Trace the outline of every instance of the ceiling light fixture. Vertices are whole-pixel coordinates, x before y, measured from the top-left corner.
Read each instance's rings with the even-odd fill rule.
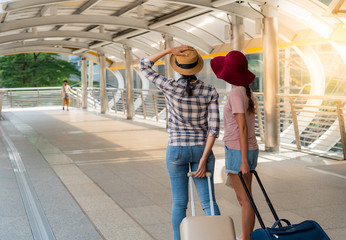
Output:
[[[144,6],[143,5],[139,5],[137,8],[137,14],[138,18],[144,18],[144,14],[145,16],[144,11]]]

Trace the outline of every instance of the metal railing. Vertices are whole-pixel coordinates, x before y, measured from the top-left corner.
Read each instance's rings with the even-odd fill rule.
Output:
[[[0,121],[2,118],[2,110],[3,102],[3,98],[6,93],[6,91],[0,89]]]
[[[165,99],[161,91],[155,90],[151,90],[133,89],[135,115],[142,117],[145,119],[152,119],[157,121],[162,120],[166,120],[166,104]],[[126,89],[112,88],[107,88],[107,92],[108,102],[107,108],[108,112],[112,113],[122,114],[126,114],[127,108],[127,98]],[[92,89],[88,89],[88,107],[93,109],[100,110],[100,92],[99,88],[94,88]],[[80,93],[82,89],[75,88],[76,93]],[[78,106],[78,98],[76,98],[77,103],[74,105]],[[80,96],[82,94],[77,94]]]
[[[61,87],[41,87],[37,88],[14,88],[2,89],[5,93],[3,99],[3,108],[18,108],[44,106],[50,106],[61,105],[62,100],[61,99]]]
[[[295,143],[298,149],[302,147],[308,147],[315,150],[340,152],[343,151],[345,160],[346,148],[345,122],[346,98],[344,97],[338,97],[291,95],[278,95],[280,107],[281,131],[281,142]]]
[[[40,87],[36,88],[5,88],[1,89],[3,98],[2,105],[5,108],[19,108],[34,107],[53,106],[57,106],[62,105],[61,87]],[[81,90],[78,88],[75,89],[72,89],[71,94],[71,106],[76,107],[81,107]]]
[[[280,130],[280,143],[294,146],[298,149],[309,149],[324,152],[332,152],[346,160],[346,142],[345,125],[346,103],[346,97],[335,97],[302,95],[288,95],[278,94],[278,113],[280,120],[278,127]],[[140,116],[146,119],[148,118],[156,121],[163,120],[167,120],[166,105],[165,99],[162,93],[158,90],[148,90],[134,89],[134,96],[135,102],[134,107],[136,116]],[[121,112],[126,115],[126,89],[108,89],[108,99],[112,102],[109,106],[117,106],[110,108],[109,112]],[[265,139],[264,118],[264,106],[263,93],[254,93],[256,109],[256,134],[263,143]],[[228,92],[219,92],[219,100],[221,123],[221,131],[223,131],[223,109],[228,97]]]
[[[291,95],[278,94],[278,105],[280,120],[278,128],[280,129],[280,144],[286,144],[293,145],[298,149],[310,149],[315,151],[335,153],[336,155],[340,155],[343,159],[346,159],[346,139],[345,126],[346,104],[346,97],[313,96],[311,95]],[[256,132],[264,141],[264,102],[262,93],[255,93],[256,99]]]
[[[346,136],[345,131],[346,97],[310,96],[312,95],[288,95],[278,94],[278,113],[280,120],[278,127],[280,130],[280,143],[296,147],[298,149],[309,149],[317,151],[334,153],[346,160]],[[23,107],[48,106],[61,105],[61,87],[54,88],[33,88],[7,89],[4,95],[3,104],[4,108]],[[150,119],[156,121],[167,121],[166,102],[162,92],[158,90],[153,90],[133,89],[134,101],[134,107],[135,115],[144,119]],[[107,94],[108,100],[107,111],[110,113],[126,115],[127,108],[126,89],[111,88],[107,88]],[[256,134],[261,141],[265,142],[264,115],[264,108],[263,93],[254,93],[256,110]],[[98,88],[90,88],[88,91],[88,108],[98,110],[100,110],[100,92]],[[82,107],[82,99],[81,88],[74,88],[71,93],[71,106],[77,107]],[[228,96],[226,91],[219,91],[219,100],[221,123],[221,131],[223,131],[223,108],[226,103]]]

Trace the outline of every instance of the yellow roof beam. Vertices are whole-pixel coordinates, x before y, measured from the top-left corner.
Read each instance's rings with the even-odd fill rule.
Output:
[[[339,23],[336,27],[332,33],[331,33],[329,38],[323,38],[318,35],[312,30],[303,30],[298,32],[295,36],[293,41],[289,42],[285,42],[281,39],[279,39],[279,49],[282,49],[297,46],[309,46],[315,44],[322,44],[332,42],[341,42],[346,43],[346,25]],[[245,44],[246,48],[245,49],[245,54],[251,54],[263,52],[262,39],[260,38],[255,39],[247,40]],[[202,59],[208,59],[219,56],[225,56],[229,52],[228,49],[231,49],[230,44],[223,44],[219,46],[216,46],[212,54],[202,55]],[[114,67],[111,67],[112,70],[122,69],[126,68],[123,66],[118,66]],[[160,65],[165,64],[164,60],[156,63],[156,65]]]
[[[282,49],[297,46],[309,46],[307,45],[326,43],[337,40],[332,38],[326,39],[322,38],[318,38],[316,39],[312,39],[297,41],[290,42],[284,43],[286,42],[279,43],[279,49]],[[245,54],[250,54],[259,53],[263,51],[263,47],[259,46],[255,47],[245,48]],[[222,51],[220,52],[214,53],[206,55],[202,55],[203,60],[204,59],[208,59],[219,56],[224,56],[230,51]],[[109,69],[114,70],[123,69],[126,67],[122,66],[118,66],[116,67],[112,67]],[[161,65],[165,64],[165,61],[159,61],[161,62],[156,62],[155,65]]]

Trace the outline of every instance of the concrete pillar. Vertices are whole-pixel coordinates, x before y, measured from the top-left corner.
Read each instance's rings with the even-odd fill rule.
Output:
[[[126,78],[126,83],[127,103],[127,119],[129,120],[133,119],[134,115],[134,107],[133,88],[133,80],[132,57],[132,50],[130,47],[126,46],[124,46],[125,54],[125,58]]]
[[[166,55],[165,58],[165,73],[166,77],[170,78],[174,78],[174,72],[169,62],[170,58],[170,55]],[[174,47],[174,43],[173,36],[169,35],[163,35],[164,41],[164,48],[166,49]]]
[[[235,50],[240,51],[243,53],[245,53],[245,34],[244,27],[243,18],[238,16],[233,16],[232,14],[231,19],[232,25],[231,44],[231,50]]]
[[[82,108],[85,109],[87,108],[87,75],[87,62],[86,58],[82,58],[81,65],[81,76],[82,94]]]
[[[244,27],[243,18],[238,16],[233,16],[232,14],[231,19],[232,24],[231,35],[231,50],[235,50],[245,53],[245,34]],[[227,91],[229,91],[232,89],[232,85],[227,83]]]
[[[265,114],[264,118],[265,128],[265,151],[278,151],[280,142],[279,120],[278,101],[276,96],[278,92],[279,82],[279,61],[278,38],[278,20],[277,16],[278,12],[276,1],[271,1],[270,4],[267,4],[262,7],[262,11],[265,16],[264,19],[263,44],[263,56],[264,100],[264,110]]]
[[[104,54],[100,54],[99,59],[99,65],[100,83],[100,96],[101,108],[101,112],[103,115],[106,111],[108,102],[106,88],[106,63],[105,56]]]
[[[93,88],[93,69],[94,65],[92,61],[89,60],[89,77],[88,86],[89,88]]]

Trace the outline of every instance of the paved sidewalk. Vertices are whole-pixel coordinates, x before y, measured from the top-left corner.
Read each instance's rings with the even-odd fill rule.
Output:
[[[26,111],[3,112],[5,120],[0,122],[1,127],[7,132],[19,151],[56,238],[61,240],[72,239],[116,239],[120,240],[133,239],[143,240],[148,239],[168,240],[172,238],[170,219],[171,198],[168,176],[165,165],[165,152],[168,136],[165,129],[160,126],[139,121],[130,121],[120,118],[73,109],[68,112],[56,109],[37,110],[33,109]],[[293,224],[307,219],[313,219],[320,223],[333,240],[344,240],[346,235],[346,163],[294,151],[281,149],[279,153],[268,153],[261,151],[258,171],[270,197],[280,217],[289,219]],[[5,207],[0,212],[0,239],[32,239],[28,222],[23,207],[20,203],[20,197],[8,156],[2,142],[0,142],[0,184],[4,190],[0,192],[0,204]],[[222,142],[218,141],[214,149],[216,157],[216,196],[222,213],[233,217],[238,235],[240,232],[240,211],[233,191],[222,183],[222,172],[224,155]],[[256,198],[266,224],[271,225],[273,221],[269,210],[256,185],[254,185]],[[203,214],[199,206],[196,213]]]

